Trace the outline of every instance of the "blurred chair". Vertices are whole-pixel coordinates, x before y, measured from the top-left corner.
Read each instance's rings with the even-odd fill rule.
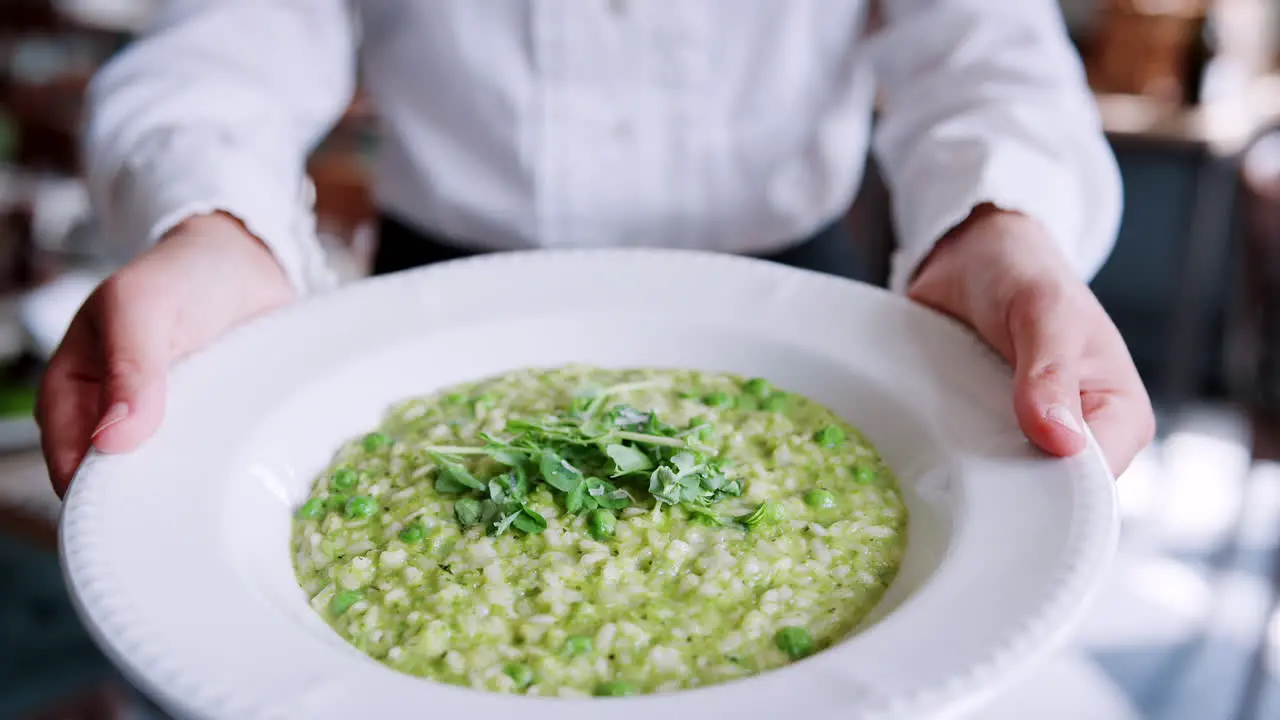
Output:
[[[1255,418],[1257,453],[1263,457],[1280,458],[1280,124],[1256,136],[1245,152],[1240,171],[1241,195],[1239,204],[1243,238],[1242,248],[1244,293],[1239,322],[1245,379],[1242,390],[1243,400]]]

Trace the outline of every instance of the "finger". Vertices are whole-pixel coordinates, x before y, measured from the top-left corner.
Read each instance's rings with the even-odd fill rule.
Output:
[[[124,452],[134,449],[154,433],[162,420],[165,398],[165,376],[171,353],[170,328],[150,298],[129,292],[126,278],[122,277],[116,285],[109,281],[102,289],[101,327],[102,349],[105,366],[100,412],[92,437],[93,446],[105,452]]]
[[[54,490],[61,498],[89,448],[91,432],[98,419],[100,400],[100,375],[95,367],[98,357],[96,341],[88,322],[81,316],[76,317],[42,377],[37,399],[36,418],[41,430],[41,446]]]
[[[1011,300],[1009,315],[1009,332],[1014,354],[1014,405],[1020,427],[1032,442],[1045,451],[1058,456],[1074,455],[1086,448],[1081,409],[1079,374],[1083,332],[1079,325],[1078,314],[1070,312],[1062,298],[1038,289],[1032,293]]]
[[[1136,455],[1153,440],[1156,429],[1156,423],[1147,395],[1140,382],[1120,390],[1104,392],[1093,392],[1087,391],[1082,394],[1082,406],[1085,418],[1114,475],[1118,477],[1126,470]]]

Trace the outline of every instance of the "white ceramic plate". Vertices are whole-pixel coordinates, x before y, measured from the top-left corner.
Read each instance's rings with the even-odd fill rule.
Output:
[[[960,714],[996,692],[1063,639],[1096,587],[1114,548],[1118,525],[1111,476],[1096,449],[1061,461],[1034,452],[1018,431],[1011,409],[1009,372],[961,327],[898,297],[841,279],[748,259],[683,251],[611,250],[503,254],[462,261],[358,284],[250,325],[172,373],[167,419],[153,440],[129,456],[91,456],[74,484],[61,521],[63,565],[77,605],[99,642],[131,677],[176,715],[213,718],[389,718],[429,710],[431,716],[538,720],[692,718],[915,718]],[[409,395],[519,367],[567,364],[693,367],[767,377],[781,387],[819,399],[865,431],[902,481],[911,514],[908,551],[899,576],[863,631],[826,652],[755,678],[679,693],[623,699],[570,701],[506,696],[444,686],[389,670],[349,647],[313,613],[293,579],[289,543],[291,513],[341,441],[373,426],[390,403]]]

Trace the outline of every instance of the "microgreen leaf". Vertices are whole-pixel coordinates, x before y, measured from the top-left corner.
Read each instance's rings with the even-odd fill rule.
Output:
[[[627,507],[631,504],[632,500],[631,496],[623,490],[619,489],[614,489],[603,495],[595,498],[598,505],[606,509],[617,510],[623,509]]]
[[[464,527],[475,525],[481,521],[482,515],[482,510],[481,503],[473,498],[466,498],[465,497],[456,501],[454,505],[454,513],[459,523]]]
[[[637,448],[620,444],[609,444],[604,450],[615,465],[614,477],[646,471],[652,469],[653,463],[647,455]]]
[[[566,495],[565,503],[566,511],[572,514],[576,514],[580,512],[584,509],[584,502],[586,490],[586,483],[580,483]]]
[[[539,470],[545,482],[561,492],[569,492],[576,488],[583,478],[581,471],[568,463],[559,455],[552,451],[544,451],[539,457]]]
[[[525,506],[512,522],[512,526],[524,533],[529,534],[539,534],[547,528],[547,523],[544,516]]]
[[[660,502],[673,505],[680,502],[680,486],[675,472],[670,467],[661,466],[650,475],[649,492]]]
[[[671,458],[671,463],[676,467],[679,474],[684,475],[694,471],[698,464],[697,459],[692,453],[686,452],[679,452]]]
[[[485,499],[480,502],[481,515],[479,522],[487,526],[493,524],[499,515],[501,511],[499,506],[491,500]]]
[[[527,533],[542,532],[547,520],[525,504],[534,486],[544,483],[567,513],[602,518],[635,504],[673,505],[685,506],[693,519],[715,525],[727,520],[710,508],[724,498],[743,494],[742,481],[725,472],[728,463],[706,444],[717,435],[705,419],[696,418],[683,428],[663,422],[656,412],[627,405],[606,403],[606,398],[654,384],[646,381],[578,392],[567,410],[530,417],[508,418],[502,438],[481,433],[484,445],[476,447],[438,446],[425,449],[438,466],[436,486],[441,493],[465,494],[478,490],[479,498],[463,498],[476,504],[480,522],[497,535],[513,527]],[[505,468],[480,480],[458,457],[486,456]],[[769,510],[759,518],[740,518],[747,527],[766,521]],[[475,513],[463,513],[469,521]]]
[[[681,499],[687,502],[697,501],[703,498],[703,491],[695,476],[693,485],[683,485],[680,492]]]
[[[492,526],[492,531],[495,536],[499,536],[503,534],[522,513],[518,511],[506,515],[499,518],[497,522]]]
[[[488,486],[488,490],[490,499],[500,506],[506,502],[508,497],[507,490],[503,483],[497,478],[489,479]]]
[[[438,468],[436,483],[436,489],[441,492],[450,493],[462,492],[463,488],[475,490],[486,490],[485,484],[475,478],[467,468],[458,462],[438,453],[429,453],[429,457],[435,462]]]
[[[769,502],[762,503],[752,512],[738,517],[738,520],[749,529],[754,529],[760,525],[776,523],[781,520],[783,515],[781,506],[775,503]]]
[[[714,526],[721,526],[725,524],[723,517],[708,508],[690,503],[682,503],[682,507],[690,514],[691,520],[698,521]]]
[[[528,457],[523,453],[515,449],[503,446],[490,448],[489,456],[498,462],[509,467],[517,467],[522,468],[528,464]]]
[[[438,493],[445,494],[460,494],[466,492],[471,488],[458,482],[453,475],[442,470],[437,474],[434,487]]]
[[[613,409],[610,414],[614,426],[621,429],[641,430],[646,428],[656,415],[653,413],[640,411],[628,406],[620,406]]]

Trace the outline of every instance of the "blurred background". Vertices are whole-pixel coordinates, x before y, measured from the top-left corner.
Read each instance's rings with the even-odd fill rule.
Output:
[[[1094,692],[1095,708],[1034,717],[1140,717],[1196,720],[1280,718],[1280,464],[1280,332],[1280,5],[1276,0],[1060,0],[1124,176],[1126,210],[1117,248],[1092,286],[1125,337],[1159,409],[1160,439],[1120,481],[1126,532],[1113,578],[1075,645],[1084,662],[1021,691],[1063,711],[1068,696]],[[94,71],[146,24],[159,0],[0,0],[0,718],[133,718],[156,717],[98,653],[70,610],[56,562],[55,526],[58,509],[36,451],[31,409],[35,380],[72,312],[117,260],[104,255],[77,171],[83,89]],[[374,209],[367,188],[369,161],[378,146],[378,124],[358,98],[310,160],[319,224],[334,265],[348,279],[364,274],[373,246]],[[893,238],[886,193],[873,168],[847,219],[864,250],[885,272]]]

